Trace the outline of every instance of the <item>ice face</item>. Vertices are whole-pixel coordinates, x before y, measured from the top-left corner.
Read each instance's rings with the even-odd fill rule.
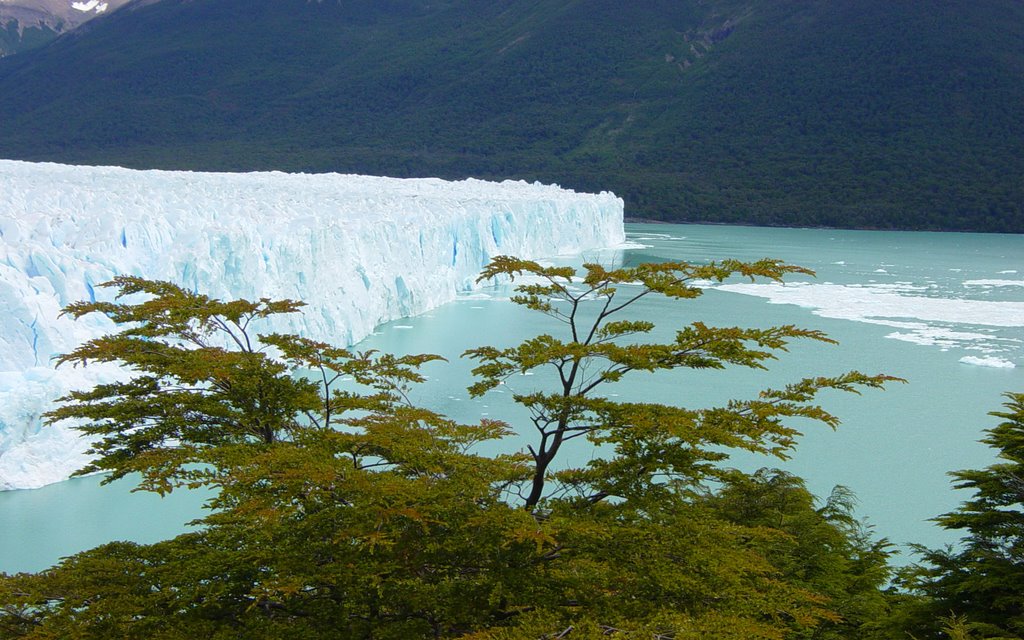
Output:
[[[272,173],[228,174],[150,171],[0,161],[0,394],[0,489],[36,487],[61,480],[85,463],[84,444],[68,426],[40,428],[39,414],[51,408],[53,400],[71,389],[88,387],[117,374],[112,368],[53,368],[51,358],[113,328],[107,319],[91,315],[76,322],[59,316],[62,306],[77,300],[110,299],[110,292],[96,286],[121,273],[174,282],[216,298],[292,298],[308,303],[303,312],[261,327],[261,331],[287,331],[338,344],[350,344],[369,334],[377,324],[428,310],[473,287],[475,277],[492,256],[504,254],[533,259],[582,252],[624,243],[622,201],[611,194],[580,194],[554,186],[516,182],[409,180],[333,174],[316,175]]]

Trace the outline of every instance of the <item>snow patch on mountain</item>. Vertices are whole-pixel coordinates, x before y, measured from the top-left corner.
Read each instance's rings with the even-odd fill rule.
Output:
[[[91,12],[100,13],[106,11],[108,7],[108,3],[97,0],[90,0],[87,2],[73,2],[71,5],[73,9],[85,13]]]

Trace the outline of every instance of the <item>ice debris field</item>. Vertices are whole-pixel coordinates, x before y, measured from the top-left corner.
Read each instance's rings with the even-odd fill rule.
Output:
[[[272,173],[228,174],[152,171],[0,161],[0,413],[0,489],[31,488],[62,480],[85,463],[85,444],[69,426],[41,427],[39,415],[70,389],[87,388],[116,374],[108,368],[53,368],[51,358],[112,329],[111,322],[94,314],[76,322],[60,316],[61,308],[72,301],[110,297],[110,291],[96,286],[121,273],[168,280],[217,298],[292,298],[308,303],[303,312],[266,326],[261,330],[294,332],[339,344],[351,344],[368,335],[377,324],[431,309],[474,287],[475,277],[492,256],[507,254],[533,259],[583,252],[624,243],[623,202],[612,194],[581,194],[554,186],[516,182],[409,180],[333,174],[316,175]]]

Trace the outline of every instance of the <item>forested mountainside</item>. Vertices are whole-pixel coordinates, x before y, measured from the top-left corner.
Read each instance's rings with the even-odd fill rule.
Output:
[[[390,175],[537,179],[588,190],[611,189],[626,199],[629,215],[663,220],[879,228],[944,229],[1024,232],[1024,4],[1017,0],[900,2],[885,0],[531,0],[323,0],[164,0],[133,3],[43,47],[0,60],[0,157],[136,167],[353,172]]]

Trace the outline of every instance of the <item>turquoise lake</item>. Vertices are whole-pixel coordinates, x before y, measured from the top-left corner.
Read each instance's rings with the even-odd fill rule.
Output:
[[[671,336],[675,329],[697,320],[716,325],[762,326],[790,324],[826,331],[839,345],[797,344],[764,371],[736,370],[687,372],[655,377],[639,374],[605,390],[608,396],[706,407],[813,375],[834,375],[850,369],[903,377],[909,382],[859,396],[831,393],[820,400],[844,421],[837,431],[809,423],[790,461],[747,455],[733,457],[731,464],[750,470],[765,466],[779,467],[804,477],[813,491],[824,496],[837,483],[851,488],[859,498],[858,513],[877,533],[902,546],[913,541],[933,547],[956,541],[957,535],[938,529],[927,520],[956,507],[968,495],[952,490],[946,474],[952,470],[985,466],[994,460],[994,452],[977,442],[983,431],[998,422],[987,413],[1000,408],[1004,392],[1024,392],[1024,235],[1010,235],[775,229],[723,226],[628,224],[630,248],[584,256],[594,262],[628,264],[646,261],[777,258],[816,270],[817,278],[798,277],[786,285],[735,282],[709,288],[694,301],[645,300],[636,315],[657,322],[660,336]],[[66,555],[118,538],[150,542],[185,531],[185,522],[200,515],[204,495],[184,492],[165,498],[131,493],[127,482],[101,487],[96,477],[68,481],[36,490],[0,492],[0,571],[39,571]],[[466,391],[472,363],[458,358],[465,349],[486,344],[504,347],[541,332],[557,333],[561,325],[510,304],[507,287],[471,293],[427,314],[386,324],[355,348],[406,353],[440,353],[451,361],[427,366],[428,382],[413,391],[413,400],[467,422],[485,416],[520,424],[523,417],[510,402],[509,391],[471,400]],[[508,382],[518,392],[544,383],[543,376],[521,376]],[[581,463],[596,453],[578,441],[569,461]],[[523,426],[522,435],[501,445],[513,449],[526,447],[530,433]],[[579,257],[552,260],[558,263],[580,263]]]

